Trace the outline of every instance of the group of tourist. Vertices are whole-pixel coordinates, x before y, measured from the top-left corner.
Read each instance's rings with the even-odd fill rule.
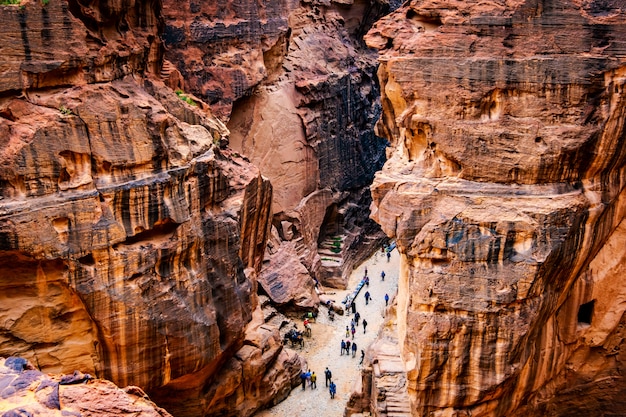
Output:
[[[300,374],[302,390],[304,391],[307,385],[312,389],[317,389],[316,381],[317,377],[314,371],[304,371]],[[324,372],[325,376],[325,382],[326,386],[329,390],[329,393],[332,400],[335,397],[336,391],[336,385],[332,379],[332,373],[327,366]]]
[[[357,352],[359,348],[354,340],[356,331],[360,321],[363,327],[363,333],[366,333],[368,322],[356,309],[356,301],[347,298],[346,301],[350,308],[353,317],[349,326],[346,326],[346,338],[341,340],[341,349],[340,356],[344,355],[349,356],[352,352],[352,358],[356,357]],[[312,389],[316,389],[316,375],[314,371],[302,371],[301,378],[302,390],[305,390],[307,385]],[[325,376],[325,384],[329,391],[330,398],[334,399],[338,388],[332,378],[332,373],[327,366],[324,372]],[[369,288],[370,280],[368,276],[367,268],[365,268],[365,275],[361,282],[361,286]],[[365,305],[369,305],[369,302],[372,298],[368,288],[364,295]],[[360,349],[360,360],[359,365],[363,364],[365,353],[364,349]],[[385,305],[388,305],[389,299],[389,294],[384,294]],[[381,281],[384,281],[386,275],[384,271],[381,272]],[[388,262],[390,257],[390,251],[386,250]],[[304,324],[306,329],[308,323],[308,319]],[[330,301],[327,307],[331,308]]]

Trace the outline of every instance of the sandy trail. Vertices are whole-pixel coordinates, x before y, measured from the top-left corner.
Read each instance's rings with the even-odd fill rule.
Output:
[[[351,293],[363,277],[366,267],[370,278],[370,287],[363,286],[356,299],[356,309],[362,315],[353,340],[357,345],[358,349],[355,357],[340,354],[341,339],[346,339],[346,326],[350,326],[352,314],[341,316],[336,314],[334,322],[328,319],[327,310],[321,307],[317,322],[312,323],[312,338],[305,338],[305,346],[300,352],[307,360],[309,369],[317,374],[317,389],[311,389],[307,386],[304,392],[300,386],[296,387],[284,401],[274,407],[257,413],[255,417],[341,417],[356,381],[360,376],[360,352],[362,348],[366,351],[375,338],[383,321],[386,309],[384,295],[388,294],[391,302],[397,291],[399,260],[398,252],[395,248],[391,253],[391,258],[388,262],[385,254],[378,251],[352,272],[347,290],[329,290],[330,296],[339,305],[347,294]],[[326,367],[330,369],[337,387],[336,399],[331,399],[325,384],[324,371]],[[366,306],[364,296],[365,291],[370,292],[372,298]],[[364,334],[362,323],[364,317],[369,324]],[[385,280],[381,282],[381,271],[386,272]]]

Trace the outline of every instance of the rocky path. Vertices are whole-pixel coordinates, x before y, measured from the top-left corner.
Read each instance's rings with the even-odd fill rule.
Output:
[[[257,413],[255,417],[341,417],[354,385],[360,377],[360,351],[367,348],[376,337],[379,328],[383,321],[386,310],[384,296],[387,292],[390,297],[389,305],[396,293],[399,267],[399,253],[394,249],[391,253],[391,259],[387,261],[386,255],[379,251],[352,272],[347,290],[330,290],[330,297],[338,304],[352,291],[363,277],[366,267],[370,278],[370,285],[361,290],[356,300],[356,309],[361,315],[361,321],[365,318],[368,323],[365,334],[360,321],[353,341],[357,343],[358,350],[354,358],[352,356],[340,355],[341,340],[346,338],[346,326],[350,326],[353,315],[336,315],[334,321],[329,321],[326,309],[321,307],[317,322],[312,324],[312,338],[307,338],[305,346],[301,353],[307,360],[309,369],[317,374],[317,389],[311,389],[307,386],[304,392],[299,385],[283,402],[274,407]],[[328,390],[325,386],[324,371],[326,367],[330,369],[337,387],[337,394],[334,399],[330,399]],[[370,291],[372,298],[366,306],[364,293]],[[381,271],[386,272],[385,280],[381,282]]]

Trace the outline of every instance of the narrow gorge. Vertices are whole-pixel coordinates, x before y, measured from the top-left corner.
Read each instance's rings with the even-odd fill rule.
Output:
[[[287,398],[308,362],[304,351],[283,343],[284,330],[305,312],[327,313],[326,293],[347,288],[351,272],[383,244],[394,242],[400,255],[398,292],[349,396],[343,416],[617,416],[626,415],[626,357],[620,353],[625,337],[626,215],[626,5],[620,0],[405,0],[271,0],[267,1],[133,0],[3,0],[0,6],[0,283],[0,416],[251,416]]]

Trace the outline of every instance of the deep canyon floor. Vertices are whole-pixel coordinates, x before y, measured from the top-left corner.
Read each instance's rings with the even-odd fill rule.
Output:
[[[344,409],[352,391],[360,379],[360,349],[367,350],[376,337],[387,312],[384,296],[388,294],[390,298],[389,305],[393,302],[397,289],[400,256],[394,248],[388,261],[384,253],[378,251],[362,264],[352,271],[347,290],[326,289],[326,295],[339,304],[354,290],[365,274],[365,269],[370,279],[370,285],[363,287],[356,298],[356,310],[362,315],[354,337],[349,339],[356,343],[358,348],[355,356],[340,355],[341,340],[346,338],[346,329],[354,316],[347,311],[343,316],[337,314],[333,321],[329,320],[327,310],[322,307],[316,322],[312,323],[312,337],[305,339],[305,347],[298,350],[306,358],[309,369],[317,374],[317,389],[311,389],[308,385],[304,391],[298,386],[292,390],[289,396],[282,402],[271,408],[257,413],[255,417],[338,417],[343,416]],[[334,399],[330,398],[328,389],[325,385],[324,371],[326,367],[330,369],[337,387],[337,393]],[[372,298],[366,306],[364,295],[368,290]],[[365,334],[361,323],[364,318],[368,323]],[[381,278],[382,270],[386,274],[383,282]],[[298,328],[303,329],[301,320]]]

